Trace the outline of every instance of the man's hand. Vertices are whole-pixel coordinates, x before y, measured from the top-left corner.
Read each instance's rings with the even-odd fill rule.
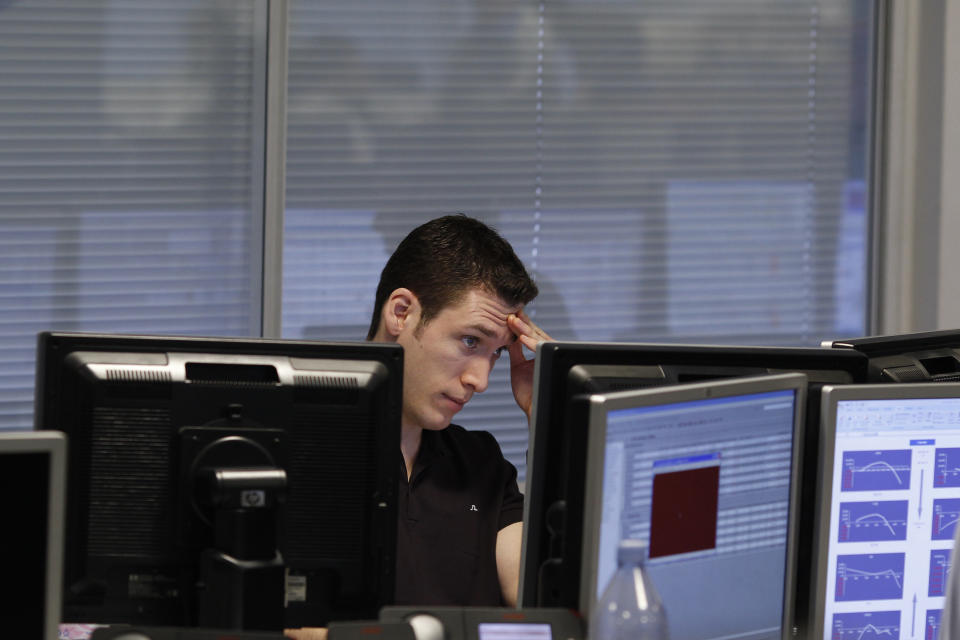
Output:
[[[508,326],[518,338],[509,347],[511,370],[511,385],[516,402],[525,413],[529,422],[531,418],[533,387],[533,376],[535,360],[526,358],[523,351],[524,346],[534,352],[538,343],[552,340],[549,335],[532,322],[525,312],[521,310],[516,314],[509,315],[507,319]]]

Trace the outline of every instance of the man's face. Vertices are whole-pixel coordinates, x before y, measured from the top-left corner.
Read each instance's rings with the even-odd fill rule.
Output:
[[[510,307],[496,296],[475,288],[469,292],[461,302],[445,308],[417,332],[418,317],[411,319],[396,341],[404,347],[403,426],[437,430],[445,429],[474,393],[481,393],[487,388],[490,371],[503,350],[515,339],[507,324],[507,316],[521,310],[521,306]]]

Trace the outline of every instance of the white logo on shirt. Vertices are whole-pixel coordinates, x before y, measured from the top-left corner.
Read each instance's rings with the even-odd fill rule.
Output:
[[[471,504],[470,508],[469,510],[471,511],[478,512],[477,506],[475,504]]]

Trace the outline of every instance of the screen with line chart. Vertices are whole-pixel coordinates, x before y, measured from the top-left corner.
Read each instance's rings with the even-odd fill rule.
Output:
[[[867,542],[906,539],[908,500],[894,500],[892,501],[855,502],[842,502],[840,506],[840,524],[838,528],[838,542]]]
[[[874,640],[878,638],[900,638],[900,611],[877,611],[875,612],[837,614],[832,620],[832,639],[837,640]]]
[[[928,587],[928,595],[932,597],[942,597],[946,595],[947,580],[951,566],[951,549],[935,549],[930,552]]]
[[[875,554],[841,555],[837,557],[835,601],[890,600],[898,600],[903,597],[904,553],[881,553]]]
[[[947,498],[945,499],[934,499],[933,504],[933,518],[931,536],[932,540],[945,540],[950,541],[954,540],[956,531],[956,526],[960,517],[960,498]]]
[[[949,448],[936,448],[936,457],[934,481],[934,487],[960,487],[960,448],[953,447]]]
[[[910,479],[911,450],[849,451],[844,452],[843,460],[844,470],[841,491],[854,492],[909,489]]]
[[[817,602],[814,609],[816,636],[829,640],[915,639],[935,640],[939,633],[941,612],[951,565],[951,554],[960,516],[960,384],[946,383],[934,385],[853,385],[823,389],[820,495],[822,501],[818,514]]]
[[[942,609],[933,609],[926,612],[925,628],[924,635],[924,640],[938,640],[942,615]]]

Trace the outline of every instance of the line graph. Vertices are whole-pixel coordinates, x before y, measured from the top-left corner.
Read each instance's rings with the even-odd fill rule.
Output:
[[[911,450],[854,451],[844,451],[843,456],[843,473],[841,491],[907,490],[910,486]]]
[[[931,537],[932,540],[953,540],[957,524],[960,519],[960,499],[935,499],[933,502],[933,515]]]
[[[840,507],[840,520],[838,534],[838,542],[889,541],[906,539],[908,512],[908,500],[893,501],[861,502],[841,502]]]
[[[847,613],[834,614],[832,621],[832,640],[873,640],[877,639],[888,640],[898,640],[900,636],[900,611],[881,611],[879,612]]]
[[[925,640],[938,640],[942,614],[942,609],[934,609],[932,610],[927,610],[925,622]]]
[[[885,553],[883,554],[839,555],[837,559],[835,601],[885,600],[902,598],[903,593],[903,581],[905,553]]]
[[[930,551],[930,563],[928,587],[928,596],[933,597],[944,596],[951,567],[951,549],[943,549]]]
[[[935,470],[933,487],[937,488],[942,487],[960,487],[960,448],[937,448],[935,452]]]

